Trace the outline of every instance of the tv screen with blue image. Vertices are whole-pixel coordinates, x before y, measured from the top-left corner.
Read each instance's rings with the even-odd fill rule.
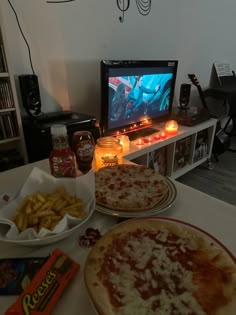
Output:
[[[102,92],[101,117],[102,125],[109,134],[121,130],[130,130],[131,126],[138,124],[146,119],[152,121],[160,121],[166,118],[171,112],[177,69],[177,61],[164,61],[160,62],[156,61],[133,61],[129,62],[105,62],[102,67]]]
[[[109,129],[122,126],[124,123],[131,124],[146,118],[159,117],[168,113],[171,97],[171,81],[173,77],[173,73],[165,73],[161,74],[156,74],[136,75],[117,77],[109,77],[109,120],[108,125]]]

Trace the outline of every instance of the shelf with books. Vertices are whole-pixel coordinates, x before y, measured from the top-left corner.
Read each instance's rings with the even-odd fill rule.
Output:
[[[150,143],[145,144],[145,140],[143,145],[137,145],[137,141],[131,141],[130,150],[124,157],[126,159],[138,164],[142,164],[151,167],[160,173],[160,174],[168,176],[174,179],[183,175],[211,158],[211,155],[215,132],[216,124],[217,120],[213,118],[191,127],[183,126],[179,126],[179,130],[177,134],[168,136],[163,140],[154,140]],[[208,136],[207,141],[207,149],[205,153],[196,158],[196,155],[198,151],[199,144],[205,132]],[[155,126],[157,130],[161,130],[161,126]]]
[[[192,160],[192,154],[193,140],[193,136],[188,136],[184,138],[177,141],[176,140],[175,147],[174,157],[173,172],[179,171],[178,170],[183,168],[186,166],[191,164]]]
[[[0,78],[0,109],[14,108],[14,100],[11,85],[10,81],[8,79],[4,79]]]
[[[19,136],[18,124],[17,123],[16,116],[14,112],[10,112],[10,113],[5,112],[0,115],[0,140],[1,138],[4,139],[13,138]]]
[[[18,156],[18,160],[24,163],[28,163],[27,154],[25,143],[20,110],[16,90],[15,81],[11,66],[12,64],[11,59],[11,55],[7,43],[7,39],[5,29],[5,17],[0,7],[0,154],[2,157],[0,160],[4,161],[4,170],[7,166],[8,160],[9,162],[9,168],[16,163],[10,162],[14,159],[14,155]],[[11,153],[12,157],[9,157]]]
[[[210,141],[211,135],[211,130],[209,129],[205,129],[203,130],[198,132],[196,136],[196,138],[194,150],[193,163],[197,162],[208,156],[209,152]]]
[[[160,174],[164,176],[167,175],[167,148],[166,146],[161,148],[160,148],[148,153],[148,167],[149,167],[160,173]]]
[[[171,178],[175,179],[180,177],[193,169],[197,167],[205,162],[210,158],[208,157],[206,157],[202,159],[197,162],[192,164],[188,164],[183,167],[184,168],[179,169],[171,174]]]
[[[8,72],[8,67],[6,57],[5,50],[3,42],[0,42],[0,72]]]

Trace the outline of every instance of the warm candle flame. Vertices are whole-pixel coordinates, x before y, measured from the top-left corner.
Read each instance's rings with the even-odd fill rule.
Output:
[[[141,138],[139,138],[136,143],[136,145],[143,145],[144,144],[144,140]]]
[[[176,134],[178,131],[178,123],[174,120],[169,120],[171,121],[167,121],[165,127],[165,131],[169,134]]]

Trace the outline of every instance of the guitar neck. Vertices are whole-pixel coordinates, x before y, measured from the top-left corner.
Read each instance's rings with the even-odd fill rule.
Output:
[[[195,75],[193,74],[189,74],[188,76],[192,83],[197,87],[198,91],[202,104],[204,108],[208,109],[204,94],[200,85]]]
[[[207,108],[207,106],[204,94],[201,87],[199,86],[197,86],[197,87],[201,101],[204,108]]]

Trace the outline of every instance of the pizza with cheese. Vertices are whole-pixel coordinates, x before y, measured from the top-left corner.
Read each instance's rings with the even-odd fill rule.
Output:
[[[122,164],[121,165],[104,167],[95,172],[95,176],[96,192],[95,190],[97,204],[104,206],[107,208],[122,211],[127,211],[132,212],[148,210],[157,205],[159,205],[168,197],[169,191],[168,183],[164,176],[163,176],[151,169],[142,165]]]
[[[235,258],[219,243],[208,235],[180,221],[162,218],[144,218],[129,220],[115,226],[102,237],[91,251],[87,259],[85,270],[85,282],[94,305],[99,315],[209,315],[236,315],[236,267]]]

